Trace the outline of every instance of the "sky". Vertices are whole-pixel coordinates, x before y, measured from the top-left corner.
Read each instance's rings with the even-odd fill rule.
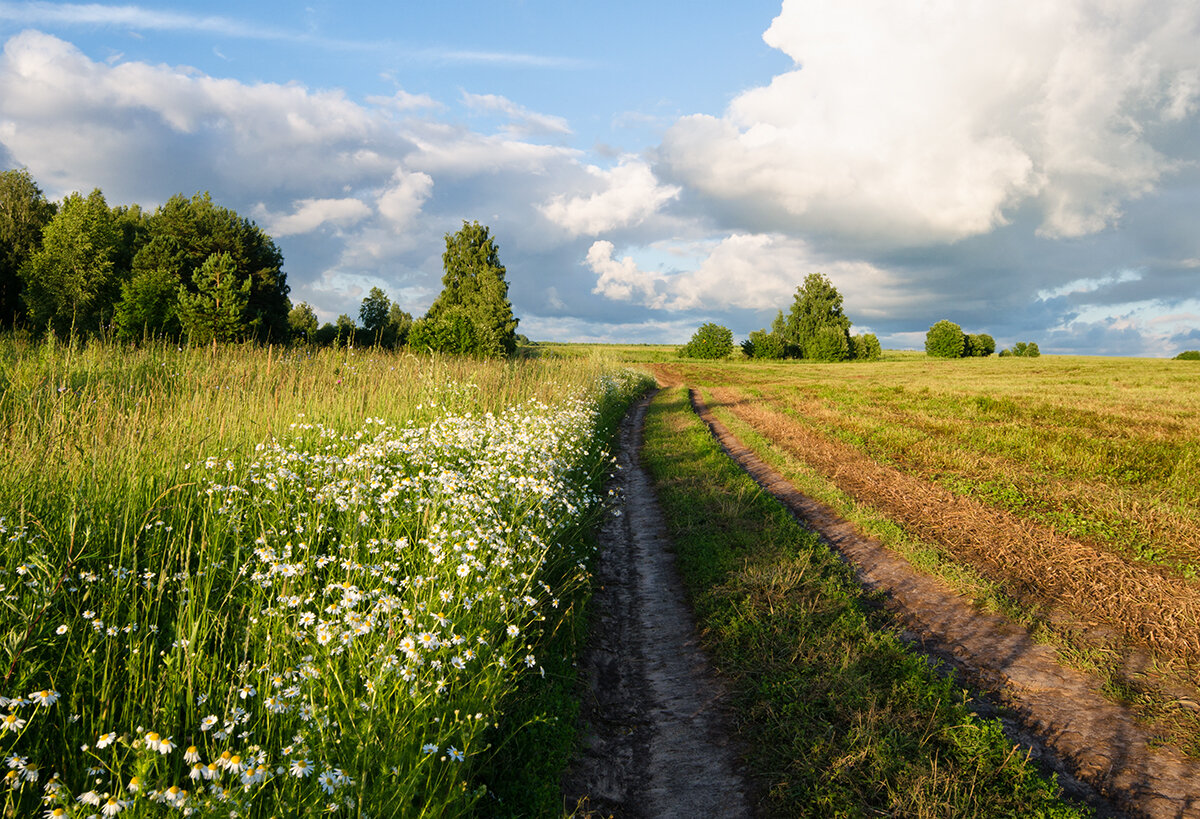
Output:
[[[821,272],[840,290],[854,333],[874,332],[887,349],[921,349],[927,329],[941,318],[994,337],[1000,347],[1032,340],[1046,353],[1160,357],[1200,347],[1200,5],[1193,0],[1058,0],[1047,4],[992,0],[654,0],[425,0],[421,2],[287,2],[57,3],[0,1],[0,168],[26,167],[51,200],[100,187],[109,203],[154,208],[174,194],[204,192],[266,229],[282,250],[293,303],[308,302],[323,320],[356,314],[366,292],[377,285],[412,315],[422,315],[440,290],[445,235],[474,220],[490,227],[505,267],[519,333],[545,341],[684,342],[705,321],[728,326],[739,340],[787,308],[806,275]]]

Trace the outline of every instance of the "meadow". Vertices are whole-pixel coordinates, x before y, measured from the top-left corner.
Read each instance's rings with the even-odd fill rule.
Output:
[[[1044,356],[1036,359],[990,358],[943,361],[916,354],[888,353],[882,361],[839,364],[663,361],[653,367],[663,381],[696,387],[707,404],[736,435],[807,494],[826,503],[923,570],[935,574],[989,610],[1005,613],[1057,648],[1063,661],[1099,674],[1111,699],[1130,706],[1166,742],[1192,757],[1200,757],[1200,580],[1200,369],[1185,361]]]
[[[0,673],[0,750],[5,760],[4,815],[87,816],[142,815],[271,816],[277,815],[430,816],[543,814],[558,798],[555,777],[571,747],[572,653],[584,622],[594,521],[603,511],[607,432],[647,381],[599,361],[557,360],[486,363],[365,350],[77,346],[10,339],[0,340]]]

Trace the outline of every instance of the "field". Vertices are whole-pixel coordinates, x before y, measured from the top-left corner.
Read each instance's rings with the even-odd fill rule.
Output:
[[[557,804],[556,774],[571,748],[571,655],[580,632],[592,549],[589,532],[602,507],[606,431],[645,381],[599,363],[559,360],[483,363],[350,350],[119,348],[30,345],[9,338],[0,344],[0,594],[1,751],[6,761],[5,815],[303,815],[330,812],[353,816],[530,815]]]
[[[661,381],[694,386],[737,436],[807,493],[825,502],[919,566],[976,598],[983,607],[1003,612],[1058,647],[1064,661],[1100,673],[1110,697],[1133,708],[1162,738],[1192,757],[1200,756],[1200,581],[1200,368],[1178,361],[1056,357],[943,361],[894,352],[880,362],[840,364],[665,361],[653,366]]]

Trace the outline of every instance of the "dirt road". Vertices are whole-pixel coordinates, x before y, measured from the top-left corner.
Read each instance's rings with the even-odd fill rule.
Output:
[[[722,712],[722,692],[699,645],[693,617],[674,566],[674,559],[651,482],[638,460],[647,397],[626,417],[620,432],[619,472],[614,482],[624,501],[602,529],[590,647],[583,661],[588,688],[581,715],[588,730],[583,750],[563,783],[567,811],[580,807],[580,814],[622,819],[713,816],[735,818],[752,816],[747,788]]]

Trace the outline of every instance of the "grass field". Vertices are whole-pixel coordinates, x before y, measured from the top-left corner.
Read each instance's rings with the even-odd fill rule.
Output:
[[[1193,756],[1200,755],[1200,725],[1195,704],[1200,669],[1200,370],[1189,362],[1045,356],[1031,360],[999,358],[944,361],[894,353],[881,362],[839,364],[665,361],[653,366],[663,380],[694,385],[733,432],[809,494],[829,504],[926,570],[938,574],[989,607],[1009,614],[1059,646],[1064,659],[1100,673],[1112,697],[1133,707],[1163,738]]]
[[[557,807],[556,776],[571,748],[574,644],[586,602],[592,526],[608,464],[605,433],[645,382],[598,361],[558,360],[481,363],[352,350],[119,348],[27,344],[0,341],[0,594],[0,749],[6,760],[5,815],[282,815],[425,816],[546,814]]]

